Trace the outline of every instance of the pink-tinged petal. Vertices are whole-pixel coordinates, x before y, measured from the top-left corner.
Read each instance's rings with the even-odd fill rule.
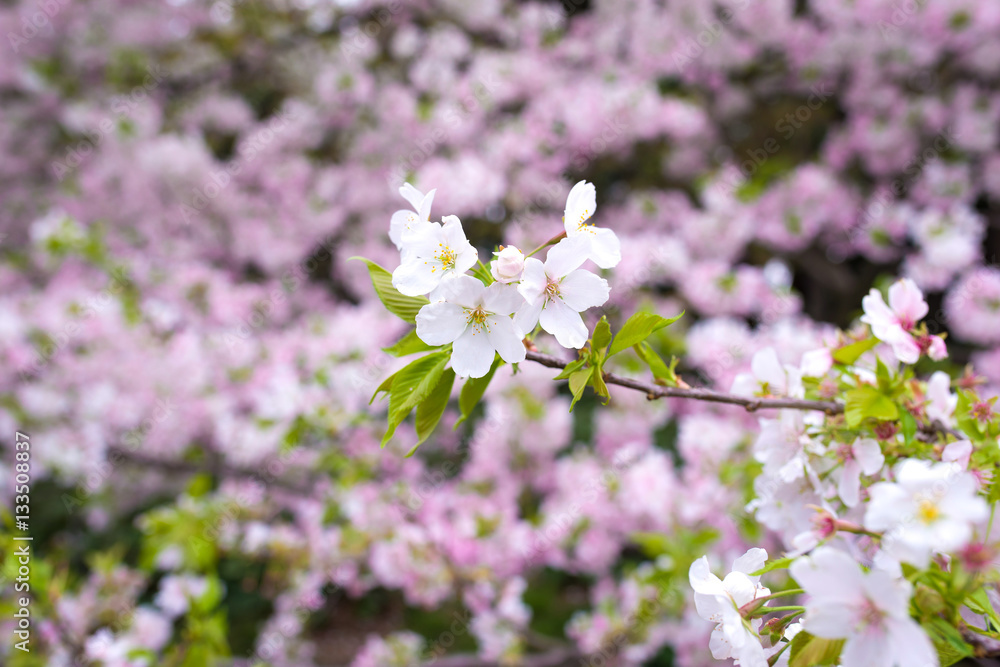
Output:
[[[565,238],[548,249],[545,262],[545,274],[556,279],[562,278],[578,268],[588,259],[589,247],[589,241],[583,237]]]
[[[886,642],[893,649],[895,664],[908,667],[938,667],[938,656],[934,646],[927,635],[919,625],[908,616],[904,618],[887,620],[886,626],[888,636]]]
[[[800,558],[793,562],[789,569],[791,575],[817,603],[824,602],[847,604],[860,598],[863,592],[862,578],[863,574],[857,562],[847,554],[826,545],[816,549],[811,555]]]
[[[419,215],[421,220],[429,220],[431,208],[436,191],[436,189],[431,189],[422,199],[418,207],[415,208]]]
[[[495,282],[485,290],[483,298],[483,307],[488,312],[506,316],[516,312],[525,302],[524,298],[513,285]]]
[[[526,258],[522,277],[517,289],[528,304],[535,304],[541,300],[547,286],[547,279],[544,266],[540,260],[533,258]]]
[[[911,327],[921,320],[928,313],[928,307],[923,298],[922,292],[912,280],[907,278],[897,281],[888,290],[889,306],[899,319],[909,323]]]
[[[414,211],[418,211],[425,195],[411,184],[407,182],[402,185],[399,189],[399,193],[411,206]]]
[[[891,336],[890,330],[898,327],[898,322],[895,315],[890,308],[886,305],[880,292],[873,288],[862,300],[862,307],[865,314],[860,318],[862,322],[869,324],[874,335],[881,340],[886,340],[886,336]]]
[[[559,287],[560,297],[571,309],[581,312],[589,308],[603,305],[609,297],[610,289],[608,282],[587,270],[577,269],[561,280]]]
[[[539,319],[543,329],[556,337],[557,341],[564,347],[577,349],[582,348],[588,338],[588,330],[579,313],[565,304],[559,299],[551,299],[546,302]]]
[[[564,225],[568,234],[575,234],[581,225],[596,212],[596,189],[593,184],[580,180],[571,190],[567,198],[567,202],[564,214]]]
[[[591,240],[589,258],[599,267],[603,269],[614,268],[621,260],[621,248],[619,239],[612,230],[604,228],[593,228]]]
[[[432,265],[415,256],[410,256],[392,273],[392,285],[401,293],[408,296],[421,296],[429,293],[437,287],[441,280],[441,271],[431,272]]]
[[[948,354],[945,342],[940,336],[930,336],[930,344],[927,353],[932,360],[938,361],[947,358]]]
[[[913,336],[905,332],[901,329],[897,327],[895,331],[888,336],[881,339],[890,344],[894,354],[900,362],[908,364],[913,364],[918,361],[921,353],[920,348]]]
[[[833,366],[833,358],[831,350],[827,348],[821,348],[821,349],[810,351],[803,354],[800,365],[801,371],[804,376],[811,377],[820,377],[825,375]]]
[[[533,304],[525,303],[516,313],[514,319],[515,324],[525,335],[529,334],[535,329],[546,301],[545,299],[539,299]]]
[[[862,471],[867,475],[872,475],[880,471],[885,461],[879,442],[871,438],[858,438],[852,446],[852,451],[853,455],[860,465]]]
[[[503,360],[509,363],[518,363],[524,361],[526,354],[526,348],[522,342],[523,334],[510,317],[504,316],[487,318],[488,325],[487,334],[490,344],[500,355]]]
[[[735,560],[732,567],[732,571],[744,573],[748,575],[764,567],[768,557],[767,551],[762,548],[751,548],[744,554]]]
[[[852,632],[856,614],[856,610],[852,607],[844,604],[818,604],[814,606],[807,606],[807,613],[802,623],[805,630],[818,637],[833,639],[848,637]]]
[[[452,366],[456,374],[462,377],[476,378],[485,376],[491,367],[495,357],[495,350],[491,344],[484,329],[477,331],[477,327],[470,326],[453,344],[453,352],[451,360]]]
[[[840,660],[841,665],[853,667],[912,667],[909,665],[897,665],[890,659],[890,649],[885,633],[873,630],[859,634],[850,634],[844,646]],[[803,627],[808,631],[812,632],[811,628],[804,622]]]
[[[477,279],[467,275],[457,275],[442,282],[439,294],[446,301],[457,304],[468,309],[474,309],[482,304],[485,297],[486,287]]]
[[[909,618],[909,603],[912,590],[911,584],[904,579],[894,579],[889,573],[879,570],[872,570],[864,579],[865,598],[875,603],[879,609],[893,618]]]
[[[973,447],[971,442],[967,440],[961,440],[949,444],[943,449],[941,457],[942,461],[958,463],[963,469],[968,467]]]
[[[861,467],[857,461],[851,460],[844,463],[838,482],[838,495],[847,507],[852,508],[858,504],[859,500]]]
[[[468,324],[466,311],[458,305],[443,301],[423,305],[416,316],[416,334],[423,341],[429,345],[441,345],[453,342],[464,333]]]

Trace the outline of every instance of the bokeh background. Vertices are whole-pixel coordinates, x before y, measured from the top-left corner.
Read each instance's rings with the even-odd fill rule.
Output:
[[[927,293],[932,333],[947,332],[951,358],[920,367],[958,375],[972,362],[991,396],[1000,384],[1000,146],[1000,4],[989,0],[565,0],[561,2],[304,0],[8,0],[0,4],[0,436],[5,497],[12,497],[15,431],[31,436],[32,653],[0,646],[0,662],[11,665],[291,665],[411,666],[708,665],[708,625],[694,615],[687,586],[687,564],[705,552],[726,563],[752,542],[780,552],[789,535],[768,532],[768,525],[809,525],[778,499],[762,497],[751,517],[755,417],[736,409],[662,401],[614,388],[607,408],[587,397],[570,415],[567,390],[537,363],[499,372],[475,417],[454,430],[456,408],[414,457],[404,457],[417,438],[407,425],[381,450],[385,405],[368,401],[381,381],[405,362],[381,351],[407,330],[376,299],[360,254],[393,269],[399,259],[386,234],[402,182],[437,191],[432,218],[458,214],[484,262],[500,242],[529,249],[560,231],[565,195],[582,178],[598,186],[597,224],[616,230],[624,247],[604,312],[615,325],[638,307],[686,317],[653,340],[688,382],[726,390],[758,349],[773,345],[787,364],[857,320],[862,295],[904,275]],[[6,549],[0,630],[12,637],[15,563]],[[19,532],[5,509],[3,541]],[[623,354],[616,372],[641,374]],[[539,348],[565,355],[543,334]]]

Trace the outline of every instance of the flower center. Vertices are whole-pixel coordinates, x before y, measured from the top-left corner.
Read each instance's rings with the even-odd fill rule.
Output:
[[[939,507],[932,499],[924,498],[919,501],[917,507],[917,517],[925,524],[929,525],[939,518],[941,514]]]
[[[577,227],[578,231],[588,231],[591,233],[596,233],[593,228],[595,224],[591,223],[585,223],[590,214],[589,209],[585,209],[581,214],[579,222]]]
[[[442,271],[454,270],[456,261],[457,253],[450,248],[442,243],[439,243],[439,248],[434,255],[434,259],[440,263]],[[436,267],[432,267],[432,272],[436,271]]]
[[[545,289],[545,294],[550,298],[557,298],[560,294],[559,281],[549,278],[547,278],[547,283]]]
[[[467,311],[467,323],[473,327],[473,335],[480,333],[485,329],[489,333],[488,319],[489,313],[484,310],[482,306],[478,306],[476,309]]]
[[[858,632],[860,633],[869,628],[881,626],[885,615],[872,600],[866,599],[862,607],[858,622]]]

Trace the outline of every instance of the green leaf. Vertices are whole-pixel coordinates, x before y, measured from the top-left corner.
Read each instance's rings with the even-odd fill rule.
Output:
[[[420,402],[426,398],[436,386],[450,357],[448,352],[436,352],[419,358],[398,372],[394,378],[390,392],[390,401],[388,413],[388,427],[381,443],[383,447],[392,436],[398,426]]]
[[[388,393],[390,392],[395,379],[399,372],[397,372],[384,380],[379,386],[373,394],[369,402],[370,406],[374,401],[379,393]]]
[[[856,362],[862,355],[876,346],[880,341],[873,337],[852,343],[833,351],[832,356],[836,362],[846,365],[850,365]]]
[[[418,441],[407,456],[412,455],[416,450],[432,433],[442,417],[450,398],[455,376],[454,369],[448,368],[442,374],[437,384],[428,396],[418,404],[416,410],[415,425]]]
[[[363,261],[367,264],[371,280],[378,296],[389,312],[393,313],[408,323],[415,323],[415,317],[420,308],[429,303],[429,300],[423,297],[414,297],[403,295],[393,287],[391,273],[373,261],[360,257],[353,257],[349,259],[357,259]]]
[[[569,378],[572,373],[581,368],[586,364],[587,359],[578,359],[567,364],[559,374],[552,379],[557,380]]]
[[[669,367],[659,355],[647,342],[644,341],[632,347],[637,354],[649,367],[655,378],[662,381],[669,386],[677,386],[677,379],[675,370],[678,360],[673,358]]]
[[[588,383],[593,369],[588,367],[576,371],[569,376],[568,380],[568,384],[573,396],[571,403],[570,410],[572,412],[573,407],[578,400],[582,397],[584,390]]]
[[[847,639],[825,639],[814,636],[805,631],[801,631],[792,640],[790,648],[789,667],[809,667],[825,665],[835,665],[839,659],[841,651]]]
[[[774,560],[768,563],[762,568],[752,573],[751,576],[759,576],[772,571],[780,569],[787,569],[794,559],[786,557]]]
[[[974,613],[988,616],[994,625],[1000,627],[1000,617],[994,608],[988,596],[985,588],[980,588],[968,596],[965,601],[966,606]]]
[[[461,412],[461,416],[453,427],[457,429],[459,425],[469,418],[473,410],[484,394],[497,368],[504,362],[497,355],[490,369],[486,375],[480,378],[470,378],[466,380],[460,393],[459,402],[459,407]]]
[[[612,335],[610,326],[607,320],[606,316],[602,316],[600,320],[596,323],[592,337],[592,350],[595,352],[603,352],[611,342]]]
[[[913,442],[918,429],[918,425],[916,420],[912,414],[907,410],[904,410],[900,415],[901,427],[901,431],[904,437],[904,441],[906,445],[911,445]]]
[[[609,390],[603,378],[603,374],[600,368],[596,367],[592,371],[590,384],[594,389],[596,394],[604,398],[603,404],[607,405],[610,399],[610,395]]]
[[[896,420],[899,416],[898,406],[890,398],[871,385],[863,385],[847,392],[845,396],[845,416],[848,427],[855,428],[860,425],[865,418],[873,418],[883,420]]]
[[[387,353],[396,357],[400,357],[421,352],[427,352],[438,348],[441,346],[431,346],[423,342],[416,334],[415,328],[409,332],[393,345],[382,349]]]
[[[939,617],[934,617],[922,624],[922,626],[930,638],[938,654],[941,667],[947,667],[963,659],[974,655],[974,649],[962,637],[960,632],[950,623]]]
[[[629,318],[615,337],[607,356],[610,357],[643,341],[654,332],[675,322],[683,316],[683,311],[679,315],[668,319],[653,313],[639,312]]]

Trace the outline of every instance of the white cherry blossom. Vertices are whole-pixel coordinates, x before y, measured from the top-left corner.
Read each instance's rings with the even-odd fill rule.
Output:
[[[581,180],[571,190],[568,196],[564,216],[564,225],[567,238],[576,249],[601,268],[612,268],[621,261],[621,248],[619,239],[611,229],[599,228],[586,222],[596,212],[596,190],[593,184]]]
[[[533,258],[526,259],[522,279],[517,288],[526,302],[515,318],[522,331],[529,332],[539,323],[545,331],[555,336],[561,346],[580,349],[588,339],[588,330],[580,314],[584,310],[601,305],[607,301],[610,291],[607,281],[586,270],[578,268],[586,259],[573,244],[564,240],[549,249],[545,263]]]
[[[828,546],[821,546],[809,556],[800,558],[791,564],[790,573],[810,597],[802,623],[803,629],[815,636],[828,639],[846,639],[840,658],[840,664],[855,667],[937,667],[937,654],[928,637],[908,613],[912,586],[907,580],[895,578],[886,571],[875,570],[865,573],[852,556]]]
[[[416,332],[418,337],[429,345],[453,344],[451,363],[456,375],[476,378],[485,376],[494,361],[494,352],[510,364],[525,360],[526,351],[522,341],[524,335],[510,317],[524,301],[513,286],[495,283],[487,287],[471,276],[462,275],[442,283],[439,294],[443,300],[424,305],[416,315]]]
[[[879,444],[876,440],[869,438],[859,438],[850,446],[843,446],[840,453],[845,462],[839,471],[838,484],[838,495],[847,507],[854,507],[859,503],[860,481],[862,473],[866,475],[873,475],[881,470],[885,460]]]
[[[420,231],[429,223],[430,211],[436,190],[432,190],[425,195],[409,183],[405,183],[399,188],[399,192],[410,204],[413,209],[402,209],[395,212],[391,218],[389,236],[399,251],[403,251],[403,236],[408,232]]]
[[[392,274],[392,285],[403,294],[410,296],[427,295],[436,289],[444,279],[462,275],[476,264],[479,255],[466,237],[460,221],[456,216],[445,216],[442,223],[430,222],[425,227],[402,234],[402,262]]]
[[[762,568],[767,559],[767,552],[760,548],[752,548],[734,562],[732,570],[722,581],[711,572],[707,557],[703,556],[692,564],[689,570],[689,582],[695,592],[694,599],[697,613],[704,619],[718,624],[712,634],[709,646],[715,659],[736,659],[742,667],[766,667],[767,661],[760,639],[756,632],[761,623],[761,619],[754,619],[747,624],[739,611],[741,607],[757,599],[770,595],[770,591],[759,583],[760,577],[749,574]]]
[[[751,373],[740,374],[735,378],[731,389],[732,393],[747,396],[783,396],[800,397],[804,396],[800,370],[790,365],[781,365],[776,352],[773,348],[769,347],[758,351],[754,355],[751,362]]]
[[[885,550],[900,560],[921,567],[926,566],[932,553],[946,553],[959,550],[967,545],[972,538],[974,525],[985,520],[990,512],[985,500],[978,495],[978,484],[974,475],[964,471],[954,462],[933,463],[925,460],[907,459],[896,466],[895,482],[879,482],[870,488],[870,499],[863,523],[868,530],[886,532],[883,541]]]

